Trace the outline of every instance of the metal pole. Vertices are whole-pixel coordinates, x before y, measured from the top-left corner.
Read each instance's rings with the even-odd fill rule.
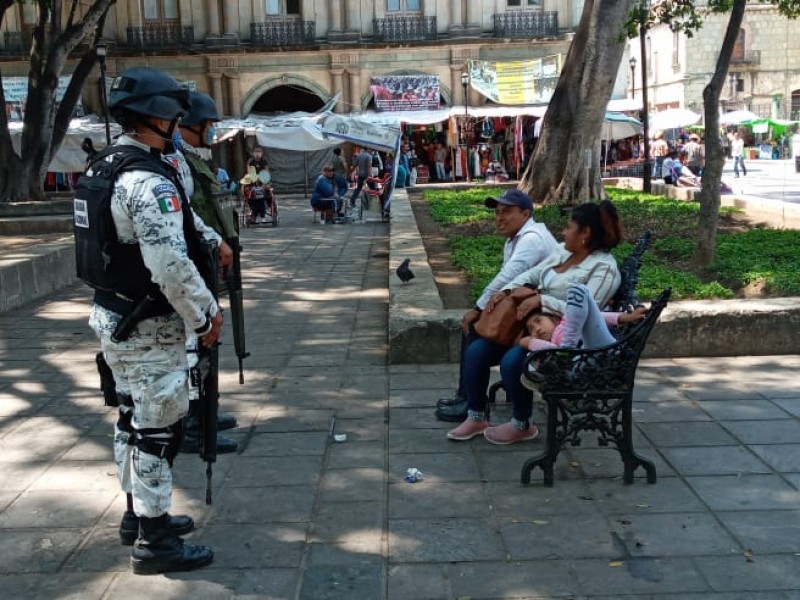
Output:
[[[643,191],[646,193],[652,193],[652,188],[651,182],[652,176],[652,165],[650,159],[649,126],[648,111],[647,68],[646,43],[646,23],[647,19],[646,6],[646,2],[643,0],[640,5],[640,41],[641,63],[642,93],[643,108],[642,113],[643,136],[644,148],[643,177]]]
[[[99,61],[100,71],[100,85],[101,99],[105,124],[106,142],[109,147],[111,144],[111,139],[109,117],[106,86],[105,84],[106,74],[105,64],[106,48],[107,47],[98,45],[96,50]]]

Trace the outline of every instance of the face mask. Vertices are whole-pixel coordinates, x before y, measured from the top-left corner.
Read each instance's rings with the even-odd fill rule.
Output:
[[[207,128],[205,134],[205,144],[210,147],[213,143],[216,135],[216,128],[212,125]]]

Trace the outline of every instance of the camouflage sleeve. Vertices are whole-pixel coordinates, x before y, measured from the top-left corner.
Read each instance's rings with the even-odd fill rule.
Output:
[[[144,263],[151,272],[154,281],[190,329],[197,330],[205,324],[207,314],[217,314],[217,304],[189,256],[183,230],[183,218],[177,190],[172,182],[162,176],[147,172],[134,171],[121,174],[117,182],[114,200],[115,207],[124,207],[130,220],[131,233],[140,246]],[[124,227],[117,227],[121,242],[125,234]]]

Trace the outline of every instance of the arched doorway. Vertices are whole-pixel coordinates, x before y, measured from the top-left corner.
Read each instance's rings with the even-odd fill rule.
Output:
[[[252,106],[251,112],[260,113],[293,112],[297,111],[310,112],[316,112],[324,106],[325,101],[314,92],[303,87],[292,85],[281,85],[270,89],[259,96]]]

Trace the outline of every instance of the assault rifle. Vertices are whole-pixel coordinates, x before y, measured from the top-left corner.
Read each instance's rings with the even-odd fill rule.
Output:
[[[239,383],[244,384],[243,369],[243,360],[251,354],[246,351],[241,268],[241,252],[242,248],[237,227],[238,220],[232,206],[232,196],[228,191],[215,195],[213,203],[219,219],[224,229],[224,239],[233,252],[232,266],[225,269],[224,276],[229,297],[230,313],[235,352],[238,358],[239,372]]]
[[[212,501],[211,481],[213,472],[212,465],[217,459],[217,422],[219,395],[218,380],[218,342],[210,348],[204,347],[198,338],[198,350],[199,360],[195,370],[198,378],[199,398],[197,404],[200,435],[200,446],[199,453],[200,457],[206,464],[206,504],[210,505]],[[212,273],[218,273],[218,251],[215,247],[210,253]],[[207,284],[214,297],[217,297],[216,277],[211,277]]]

